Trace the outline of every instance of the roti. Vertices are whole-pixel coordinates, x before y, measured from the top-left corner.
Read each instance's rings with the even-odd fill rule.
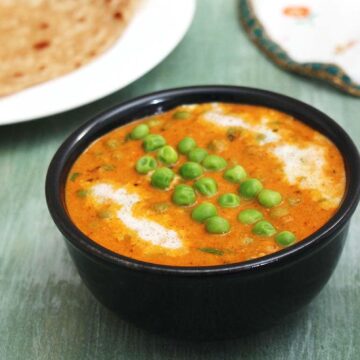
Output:
[[[115,43],[127,25],[133,12],[136,0],[0,0],[0,96],[8,95],[29,87],[55,78],[75,70],[95,59]]]

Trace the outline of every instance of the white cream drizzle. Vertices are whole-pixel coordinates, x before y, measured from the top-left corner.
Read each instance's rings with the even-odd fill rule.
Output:
[[[260,125],[252,124],[239,115],[233,115],[224,114],[220,104],[212,103],[212,109],[204,114],[203,119],[218,126],[225,127],[241,127],[257,134],[261,134],[263,138],[258,141],[261,146],[269,145],[268,150],[280,160],[283,166],[284,176],[289,183],[298,185],[300,188],[314,190],[314,197],[318,200],[322,198],[326,199],[323,206],[338,206],[341,200],[339,188],[340,184],[334,184],[332,180],[325,172],[326,160],[324,152],[324,148],[319,145],[311,144],[301,148],[295,145],[285,143],[286,142],[278,132],[274,132],[267,125],[268,119],[262,117]]]
[[[262,118],[262,124],[256,126],[251,124],[245,120],[239,115],[229,115],[223,114],[221,110],[218,106],[214,106],[213,110],[209,111],[204,114],[204,119],[207,121],[223,127],[241,127],[245,129],[249,130],[257,134],[260,134],[264,137],[258,141],[262,145],[280,140],[279,134],[274,132],[268,127],[266,125],[267,120]]]
[[[99,202],[103,202],[109,199],[122,207],[117,212],[118,219],[122,221],[124,225],[138,234],[139,238],[154,245],[173,250],[183,248],[183,242],[175,231],[168,229],[154,221],[142,218],[134,217],[132,209],[135,204],[141,201],[141,198],[136,194],[129,194],[125,188],[114,189],[111,185],[102,183],[93,186],[91,189],[95,199]]]
[[[325,174],[324,169],[326,162],[323,148],[316,145],[309,145],[305,148],[300,148],[295,145],[284,144],[276,146],[272,151],[281,161],[283,163],[285,176],[290,184],[297,184],[300,188],[316,190],[326,201],[324,202],[324,206],[337,206],[341,200],[337,190],[339,184],[334,184],[332,180]]]

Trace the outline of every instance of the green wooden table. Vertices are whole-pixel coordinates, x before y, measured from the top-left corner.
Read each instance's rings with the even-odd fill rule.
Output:
[[[118,319],[95,300],[82,283],[70,259],[61,236],[49,216],[44,197],[44,183],[47,166],[55,151],[66,136],[92,115],[114,104],[148,92],[173,87],[200,84],[228,84],[258,87],[280,92],[302,100],[322,110],[338,121],[352,136],[360,147],[360,99],[352,98],[325,86],[302,79],[281,71],[263,57],[246,38],[238,23],[237,1],[199,0],[194,22],[184,40],[166,60],[147,75],[121,91],[88,106],[42,120],[0,128],[0,359],[242,359],[360,359],[360,210],[355,214],[347,244],[335,274],[321,293],[309,306],[280,325],[256,336],[223,342],[192,344],[163,339],[144,332]]]

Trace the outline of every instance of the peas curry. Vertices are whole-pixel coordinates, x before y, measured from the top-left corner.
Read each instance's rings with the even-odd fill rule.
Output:
[[[90,145],[74,163],[68,176],[65,193],[67,210],[74,224],[86,235],[100,245],[116,253],[146,262],[177,266],[206,266],[240,262],[271,254],[304,239],[324,225],[336,212],[344,195],[345,177],[343,159],[335,145],[323,135],[287,114],[265,107],[224,103],[207,103],[180,106],[172,110],[133,122],[109,132]]]

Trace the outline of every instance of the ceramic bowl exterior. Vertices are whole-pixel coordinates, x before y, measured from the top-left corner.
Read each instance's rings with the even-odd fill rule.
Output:
[[[64,236],[71,256],[85,284],[98,300],[122,318],[150,331],[168,336],[195,339],[231,338],[258,331],[274,324],[311,301],[327,282],[336,266],[346,239],[350,219],[359,201],[360,193],[360,163],[358,151],[349,137],[339,125],[324,114],[310,106],[289,97],[257,89],[222,86],[206,86],[175,89],[158,92],[123,103],[95,117],[74,132],[57,151],[49,167],[46,182],[46,196],[49,209],[55,223]],[[314,234],[293,246],[268,256],[240,263],[208,267],[176,267],[159,265],[142,262],[116,254],[100,246],[80,232],[71,221],[67,213],[64,198],[64,189],[67,175],[74,161],[90,143],[108,131],[137,119],[170,109],[182,104],[199,103],[204,102],[226,102],[250,104],[271,107],[289,114],[319,131],[335,143],[344,157],[347,181],[345,196],[340,208],[330,221]]]

